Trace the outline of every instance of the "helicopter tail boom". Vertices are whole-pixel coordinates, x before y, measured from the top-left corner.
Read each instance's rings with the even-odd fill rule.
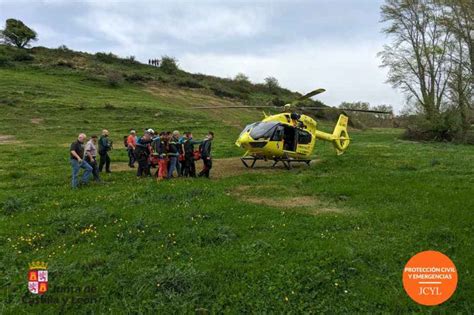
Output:
[[[316,137],[323,140],[332,142],[336,150],[338,155],[343,154],[347,148],[350,142],[350,139],[347,131],[348,119],[347,115],[341,114],[336,125],[332,134],[327,133],[319,131],[316,131]]]

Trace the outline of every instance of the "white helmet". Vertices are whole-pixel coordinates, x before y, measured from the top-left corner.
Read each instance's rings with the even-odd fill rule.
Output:
[[[154,130],[150,128],[146,130],[147,133],[154,134]]]

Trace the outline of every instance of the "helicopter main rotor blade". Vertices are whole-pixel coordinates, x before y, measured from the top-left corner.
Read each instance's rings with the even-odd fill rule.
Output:
[[[388,114],[392,114],[392,112],[382,111],[373,110],[357,109],[336,108],[332,107],[310,107],[306,106],[308,107],[303,107],[300,109],[307,110],[330,110],[345,111],[356,112],[373,113]]]
[[[241,108],[253,109],[266,108],[278,108],[278,106],[267,105],[263,105],[259,106],[258,105],[254,106],[240,105],[232,105],[228,106],[203,106],[193,107],[190,109],[222,109]]]
[[[314,90],[302,96],[291,102],[292,106],[293,105],[300,101],[307,99],[311,97],[322,93],[326,91],[325,89],[321,88]]]

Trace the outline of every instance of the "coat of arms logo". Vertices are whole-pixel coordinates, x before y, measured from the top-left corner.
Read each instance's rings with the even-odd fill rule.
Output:
[[[28,290],[32,293],[41,295],[45,293],[48,289],[48,271],[47,269],[48,265],[44,262],[37,261],[29,264],[28,279]]]

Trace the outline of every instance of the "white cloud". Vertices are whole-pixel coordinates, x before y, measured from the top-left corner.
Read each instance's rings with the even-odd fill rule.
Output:
[[[76,17],[76,22],[93,32],[98,32],[124,45],[135,42],[142,43],[149,43],[164,37],[191,43],[206,43],[215,42],[230,37],[238,38],[254,36],[263,31],[266,24],[266,17],[260,9],[247,7],[234,9],[227,7],[202,4],[198,5],[188,4],[176,7],[170,5],[166,2],[162,3],[135,3],[132,8],[114,3],[106,7],[99,2],[92,2],[90,10],[86,15]]]
[[[381,49],[381,44],[368,42],[362,43],[343,43],[333,42],[322,44],[301,43],[275,49],[266,55],[198,54],[184,54],[179,57],[182,67],[190,71],[228,77],[232,77],[240,71],[246,74],[255,82],[263,82],[264,77],[271,76],[277,77],[282,86],[304,93],[319,87],[325,87],[327,92],[317,97],[330,105],[338,105],[343,101],[369,101],[372,105],[389,104],[400,110],[403,106],[403,97],[384,82],[387,74],[384,69],[379,68],[379,61],[375,54]]]

